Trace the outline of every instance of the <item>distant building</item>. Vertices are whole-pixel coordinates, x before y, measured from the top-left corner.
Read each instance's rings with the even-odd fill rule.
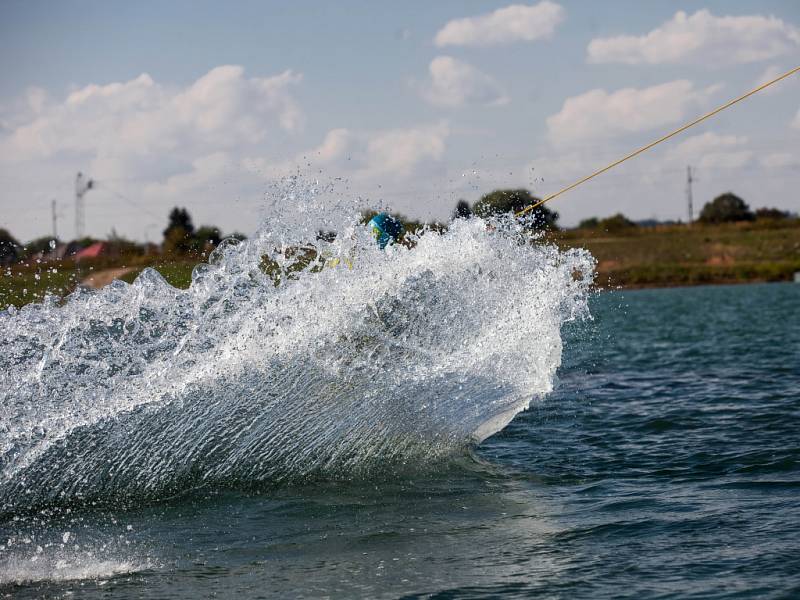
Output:
[[[109,255],[109,244],[103,241],[99,241],[92,244],[87,247],[77,251],[74,255],[76,261],[89,258],[96,258]]]

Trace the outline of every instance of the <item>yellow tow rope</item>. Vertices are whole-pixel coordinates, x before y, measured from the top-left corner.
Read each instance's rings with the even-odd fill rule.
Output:
[[[738,97],[694,120],[625,156],[585,177],[531,205],[516,213],[517,217],[522,216],[566,192],[571,190],[601,174],[638,155],[707,119],[760,91],[800,71],[800,65],[774,79]]]

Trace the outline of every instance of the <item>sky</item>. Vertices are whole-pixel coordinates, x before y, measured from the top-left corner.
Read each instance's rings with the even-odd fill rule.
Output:
[[[524,3],[467,0],[427,2],[314,1],[160,2],[4,0],[0,5],[0,224],[23,242],[52,232],[51,201],[56,200],[57,231],[62,240],[74,236],[74,178],[80,170],[97,183],[86,195],[86,233],[101,238],[113,232],[132,239],[158,241],[172,206],[186,206],[195,222],[250,234],[267,212],[276,182],[295,175],[333,185],[337,193],[360,198],[365,208],[382,206],[421,219],[447,219],[459,198],[474,202],[484,193],[500,187],[524,187],[543,197],[664,133],[800,63],[800,3],[795,0],[601,2],[558,0]],[[585,218],[621,212],[634,219],[686,219],[686,167],[695,168],[694,211],[720,193],[732,190],[750,204],[800,212],[800,74],[795,76],[552,202],[567,227]]]

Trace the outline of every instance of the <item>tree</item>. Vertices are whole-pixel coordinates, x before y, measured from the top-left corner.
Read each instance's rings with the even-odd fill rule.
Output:
[[[752,221],[756,218],[747,204],[741,198],[730,192],[719,195],[710,202],[705,204],[700,214],[699,221],[708,224],[715,224],[729,222],[748,221]]]
[[[20,243],[5,229],[0,229],[0,265],[7,265],[16,262],[20,253]]]
[[[499,189],[484,195],[473,206],[474,213],[481,218],[487,218],[491,216],[505,214],[511,212],[516,213],[540,201],[526,189]],[[557,212],[551,210],[544,206],[539,206],[528,214],[533,217],[530,221],[533,227],[544,229],[555,228],[559,216]]]
[[[453,213],[453,219],[460,218],[470,218],[472,215],[472,210],[469,204],[466,200],[461,199],[457,203],[455,209]]]
[[[755,218],[758,220],[785,220],[791,217],[790,213],[787,211],[782,211],[776,208],[761,207],[755,211]]]
[[[27,252],[27,256],[33,256],[41,253],[43,255],[52,251],[55,247],[57,243],[57,240],[51,236],[42,236],[44,237],[37,238],[29,242],[25,245]]]
[[[615,233],[633,229],[637,227],[635,223],[620,213],[601,219],[598,223],[598,228],[604,231]]]
[[[209,246],[216,246],[220,243],[222,236],[220,229],[214,226],[200,226],[194,234],[194,238],[196,239],[201,250]]]
[[[599,221],[597,217],[591,217],[580,221],[578,228],[581,229],[596,229],[599,225]]]
[[[188,211],[184,208],[175,207],[169,214],[169,222],[167,227],[164,231],[164,240],[163,245],[164,251],[169,253],[176,252],[186,252],[191,250],[193,241],[194,227]]]
[[[189,235],[194,234],[194,228],[191,217],[186,209],[176,207],[172,209],[169,215],[169,221],[167,229],[163,232],[165,237],[167,237],[170,230],[175,229],[181,229]]]

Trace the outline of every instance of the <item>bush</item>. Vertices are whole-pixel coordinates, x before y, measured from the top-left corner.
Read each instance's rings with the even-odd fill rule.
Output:
[[[0,229],[0,265],[6,265],[11,264],[17,261],[20,254],[20,243],[5,229]]]
[[[597,225],[601,230],[616,233],[624,231],[628,231],[636,228],[638,226],[635,223],[620,213],[600,220]]]
[[[787,211],[782,211],[776,208],[761,207],[755,211],[755,218],[758,220],[788,220],[792,215]]]
[[[716,224],[729,222],[752,221],[756,218],[747,204],[741,198],[730,192],[728,192],[719,196],[704,206],[700,214],[699,221],[703,223],[712,224]]]
[[[188,211],[184,208],[175,207],[170,213],[168,227],[163,231],[164,236],[163,249],[167,253],[184,253],[190,251],[193,247],[194,226]]]
[[[453,219],[460,218],[470,218],[472,215],[472,210],[469,204],[466,200],[461,199],[457,203],[455,209],[453,213]]]
[[[541,200],[525,189],[499,189],[484,195],[473,206],[474,214],[482,218],[486,218],[511,212],[517,213]],[[533,228],[550,229],[555,228],[559,215],[545,206],[539,206],[529,214],[533,217],[530,221]]]

